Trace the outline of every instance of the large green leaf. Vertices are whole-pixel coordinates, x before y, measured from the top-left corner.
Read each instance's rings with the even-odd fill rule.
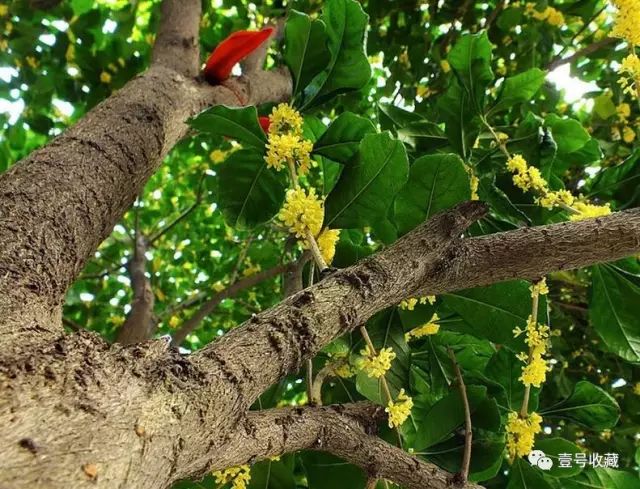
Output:
[[[375,127],[369,119],[359,116],[351,112],[345,112],[335,119],[324,133],[314,145],[314,154],[318,154],[326,157],[338,162],[347,163],[357,153],[360,143],[365,135],[371,133],[375,133]]]
[[[415,416],[419,427],[414,446],[416,450],[422,450],[443,441],[451,435],[454,430],[463,424],[465,415],[461,396],[458,389],[454,388],[451,393],[434,404],[427,413],[416,413]],[[486,388],[482,386],[470,386],[466,388],[471,411],[475,412],[486,398]],[[486,406],[486,418],[493,418],[484,420],[495,427],[495,416],[499,427],[499,418],[497,407],[492,412],[490,406]]]
[[[505,444],[501,436],[495,436],[483,437],[479,436],[482,432],[474,429],[469,477],[469,481],[484,481],[490,479],[496,475],[503,463]],[[430,448],[426,453],[429,461],[452,473],[460,471],[464,448],[464,435],[457,433],[454,437]]]
[[[538,68],[533,68],[506,79],[495,104],[489,111],[489,114],[494,114],[503,110],[507,110],[516,104],[531,101],[544,82],[546,73]]]
[[[408,162],[406,152],[402,143],[393,139],[388,132],[378,134],[368,134],[361,141],[358,156],[346,165],[337,184],[326,199],[326,225],[337,228],[355,228],[370,225],[376,221],[385,218],[388,210],[396,194],[406,181],[408,174]]]
[[[286,180],[283,172],[277,172],[272,169],[268,169],[262,155],[252,150],[240,150],[231,154],[225,162],[218,167],[218,204],[227,222],[231,225],[239,225],[251,227],[267,221],[276,215],[280,209],[284,200],[286,188]]]
[[[526,461],[520,458],[517,458],[511,467],[509,474],[509,481],[506,489],[551,489],[550,485],[544,478],[540,469],[531,465]]]
[[[296,489],[296,485],[292,468],[279,461],[266,460],[251,466],[250,476],[252,476],[246,489]]]
[[[507,410],[518,411],[524,398],[525,387],[519,379],[522,373],[523,362],[517,359],[514,353],[505,348],[500,348],[488,362],[485,372],[488,378],[500,384],[503,388],[505,392],[496,394],[497,399]],[[532,388],[529,402],[530,410],[536,410],[538,403],[539,389]]]
[[[328,45],[331,56],[327,70],[319,74],[308,88],[307,98],[304,103],[305,108],[322,103],[339,94],[347,91],[360,89],[368,82],[371,76],[371,69],[365,51],[364,39],[367,27],[368,17],[364,12],[360,4],[354,0],[326,0],[321,18],[325,22],[328,39]]]
[[[572,393],[568,398],[551,407],[541,410],[541,414],[546,417],[547,416],[565,419],[572,421],[594,430],[602,430],[611,428],[615,426],[620,415],[620,409],[615,399],[602,389],[586,381],[581,381],[576,384]]]
[[[461,159],[457,155],[451,154],[426,155],[418,159],[411,165],[408,182],[398,193],[395,204],[395,219],[400,233],[406,233],[424,221],[440,211],[451,207],[458,203],[469,199],[471,195],[468,174]]]
[[[564,119],[554,114],[551,114],[545,118],[545,125],[551,129],[555,141],[557,145],[558,154],[566,154],[575,152],[582,148],[591,138],[589,134],[584,128],[580,122],[574,119]]]
[[[436,104],[438,111],[439,120],[445,123],[445,133],[452,148],[465,160],[469,157],[470,151],[479,132],[479,117],[471,109],[470,105],[471,101],[470,96],[461,86],[457,79],[453,79],[445,94],[438,100]]]
[[[312,20],[308,15],[291,9],[288,14],[285,30],[285,43],[283,57],[291,71],[294,83],[293,95],[305,88],[318,73],[325,69],[329,62],[330,56],[327,46],[327,36],[324,22],[319,19]]]
[[[535,442],[534,449],[543,451],[547,457],[551,458],[553,462],[552,468],[546,472],[551,476],[561,478],[572,477],[578,474],[582,471],[582,467],[575,463],[571,463],[569,467],[560,466],[560,454],[570,454],[572,460],[575,453],[582,453],[582,449],[575,444],[565,439],[556,437],[557,438],[546,438]]]
[[[491,44],[485,30],[477,34],[469,34],[463,35],[450,51],[448,59],[452,67],[470,99],[471,105],[477,113],[482,113],[486,88],[494,78],[491,68]]]
[[[255,106],[240,108],[231,108],[219,105],[209,108],[194,118],[189,120],[189,124],[196,129],[203,133],[232,138],[245,145],[254,147],[260,150],[264,148],[267,138],[259,123],[257,113]]]
[[[454,329],[501,344],[515,344],[520,345],[521,341],[516,341],[513,337],[513,329],[517,327],[523,328],[531,312],[531,298],[529,289],[530,283],[523,281],[511,281],[447,294],[442,297],[444,304],[449,308],[457,313],[465,320],[464,324],[456,325]],[[538,315],[540,321],[544,322],[546,315],[546,301],[542,298]]]
[[[627,360],[636,362],[640,362],[640,288],[629,280],[615,269],[607,265],[600,265],[592,267],[592,291],[589,312],[590,319],[595,329],[602,338],[608,349]]]
[[[308,482],[310,488],[317,489],[333,489],[341,487],[352,489],[364,489],[367,477],[363,470],[342,460],[328,453],[307,451],[301,453],[301,458]]]
[[[561,480],[561,489],[637,489],[640,485],[637,475],[620,470],[616,470],[608,468],[590,468],[573,478]]]

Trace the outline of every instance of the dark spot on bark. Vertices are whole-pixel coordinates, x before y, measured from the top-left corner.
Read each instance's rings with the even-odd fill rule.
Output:
[[[44,377],[49,380],[53,380],[52,381],[56,380],[56,375],[54,371],[51,367],[47,365],[44,369]]]
[[[315,299],[313,292],[305,290],[295,296],[292,304],[294,307],[301,308],[312,303]]]
[[[38,446],[33,439],[29,438],[21,438],[18,443],[20,447],[29,451],[33,454],[35,454],[38,452],[39,448]]]
[[[341,329],[344,332],[350,331],[356,327],[358,322],[358,317],[357,312],[354,308],[345,306],[339,310],[339,318]]]

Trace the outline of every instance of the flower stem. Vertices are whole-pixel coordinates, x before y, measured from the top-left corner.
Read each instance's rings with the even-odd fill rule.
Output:
[[[530,395],[531,388],[530,384],[525,385],[525,390],[522,405],[520,411],[520,417],[524,419],[528,416],[528,407]],[[539,292],[535,289],[532,294],[532,306],[531,321],[535,324],[537,324],[538,311],[539,299]],[[528,361],[531,362],[533,353],[533,348],[530,346]]]

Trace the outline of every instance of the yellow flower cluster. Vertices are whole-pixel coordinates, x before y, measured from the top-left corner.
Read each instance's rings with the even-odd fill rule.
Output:
[[[215,477],[217,485],[223,485],[231,482],[231,489],[246,489],[247,485],[251,478],[250,471],[250,467],[247,465],[243,465],[239,466],[233,467],[220,471],[215,471],[211,474]]]
[[[268,167],[280,170],[287,164],[293,164],[298,163],[299,167],[299,172],[302,176],[307,173],[311,165],[310,154],[314,145],[310,141],[302,139],[298,135],[292,134],[270,134],[267,146],[267,155],[264,157]]]
[[[303,118],[294,108],[284,103],[274,107],[269,117],[269,135],[265,160],[269,168],[282,169],[286,165],[299,165],[299,172],[302,176],[307,173],[311,165],[311,159],[310,155],[314,144],[302,137]]]
[[[102,71],[100,75],[100,81],[105,84],[109,84],[111,82],[112,78],[111,74],[105,71]]]
[[[427,302],[432,305],[436,302],[436,297],[432,295],[418,298],[411,298],[401,301],[399,305],[400,309],[406,310],[413,311],[418,303],[421,304],[426,304]]]
[[[542,278],[542,279],[530,286],[529,290],[531,291],[532,295],[535,294],[542,295],[546,295],[550,292],[549,291],[546,281],[546,278]]]
[[[242,272],[243,276],[246,277],[253,275],[261,271],[261,267],[260,264],[253,264],[250,258],[246,258],[244,262],[244,268]]]
[[[3,4],[1,5],[0,6],[0,17],[3,17],[7,15],[8,13],[8,9],[9,9],[8,5]]]
[[[288,190],[285,203],[278,216],[281,221],[289,228],[290,232],[301,238],[305,238],[308,230],[316,237],[321,229],[324,217],[324,212],[323,203],[316,194],[314,188],[310,188],[308,194],[302,187]]]
[[[565,190],[553,191],[549,189],[547,181],[542,176],[538,169],[529,165],[522,155],[517,154],[510,157],[507,162],[507,169],[513,173],[513,181],[516,186],[525,191],[532,190],[538,194],[535,200],[538,205],[550,209],[560,206],[567,206],[572,208],[576,213],[571,214],[570,219],[574,221],[611,214],[611,210],[608,204],[601,206],[591,204],[577,200],[569,191]]]
[[[633,46],[640,45],[640,0],[613,0],[614,5],[618,8],[618,12],[615,18],[615,22],[611,33],[612,37],[618,37],[626,40]]]
[[[546,374],[550,369],[547,360],[544,359],[548,346],[550,334],[550,329],[548,325],[539,324],[529,315],[525,331],[519,328],[515,328],[513,332],[516,337],[523,333],[526,333],[525,343],[529,346],[529,354],[523,352],[517,355],[518,359],[526,363],[522,370],[522,374],[519,379],[525,385],[539,387],[546,379]]]
[[[209,155],[209,157],[212,163],[217,164],[222,163],[226,158],[230,151],[226,151],[218,149],[212,151]]]
[[[634,53],[625,57],[622,61],[620,69],[620,75],[621,77],[618,81],[624,92],[634,97],[638,97],[638,92],[640,89],[640,58]]]
[[[523,419],[515,412],[509,412],[506,429],[507,433],[507,447],[510,461],[512,461],[517,457],[522,457],[526,456],[532,451],[535,441],[535,435],[541,431],[541,427],[542,417],[534,412],[529,414],[527,418]]]
[[[413,406],[413,401],[411,397],[405,394],[404,388],[400,390],[395,402],[390,400],[385,410],[388,414],[388,422],[390,428],[399,427],[404,423],[411,413],[411,410]]]
[[[610,203],[601,206],[587,203],[585,202],[577,201],[573,204],[573,208],[580,212],[578,214],[574,214],[570,216],[570,220],[575,221],[605,216],[611,214]]]
[[[335,255],[337,241],[339,240],[340,230],[332,229],[326,229],[317,237],[317,243],[323,258],[327,264],[331,263]]]
[[[440,318],[437,314],[433,314],[430,320],[426,323],[407,332],[404,337],[407,342],[414,338],[420,338],[425,336],[434,335],[438,333],[440,326],[437,322]]]
[[[356,371],[354,367],[350,364],[349,359],[348,353],[344,352],[340,352],[329,356],[332,360],[332,369],[335,375],[342,378],[349,378],[355,375]]]
[[[269,128],[269,134],[292,134],[300,137],[302,134],[303,119],[299,112],[289,105],[285,103],[282,103],[273,108],[269,118],[270,123]]]
[[[556,26],[560,26],[565,24],[565,20],[563,14],[558,10],[548,5],[543,11],[539,11],[535,8],[536,4],[532,2],[528,2],[525,6],[525,12],[528,16],[532,17],[537,20],[541,21],[545,21],[551,25]]]
[[[379,378],[385,375],[385,374],[391,367],[391,363],[396,357],[396,355],[391,347],[383,348],[379,351],[377,355],[374,355],[368,345],[360,353],[364,358],[361,364],[361,369],[365,371],[370,378]]]

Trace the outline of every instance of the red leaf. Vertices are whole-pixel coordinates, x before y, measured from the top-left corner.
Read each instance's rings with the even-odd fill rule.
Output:
[[[270,120],[268,116],[261,116],[260,115],[259,120],[260,125],[265,133],[268,133],[270,125]]]
[[[215,84],[227,79],[230,76],[233,66],[251,53],[270,37],[273,30],[271,26],[258,31],[238,31],[231,34],[217,46],[207,60],[204,70],[205,79],[210,83]]]

